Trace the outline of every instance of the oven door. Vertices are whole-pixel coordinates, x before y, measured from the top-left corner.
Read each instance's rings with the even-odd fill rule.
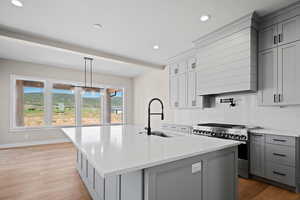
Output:
[[[238,147],[238,174],[240,177],[247,178],[249,177],[249,144],[247,141],[246,143],[240,144]]]

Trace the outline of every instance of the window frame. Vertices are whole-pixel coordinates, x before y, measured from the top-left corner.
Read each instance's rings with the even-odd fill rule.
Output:
[[[100,98],[101,111],[102,115],[100,118],[100,124],[86,125],[82,125],[81,120],[81,114],[82,98],[81,93],[84,83],[79,81],[69,81],[43,78],[39,78],[35,77],[11,74],[10,81],[10,117],[9,128],[10,132],[15,132],[27,130],[56,129],[70,127],[76,127],[80,126],[85,127],[91,126],[114,125],[121,125],[126,124],[126,107],[126,88],[121,86],[111,85],[97,84],[93,84],[93,86],[104,90],[110,88],[119,89],[123,89],[123,111],[122,115],[123,123],[110,123],[106,120],[106,116],[108,111],[105,107],[106,103],[106,99],[104,95]],[[16,81],[18,80],[39,81],[44,83],[44,125],[35,127],[16,126]],[[75,99],[75,126],[71,125],[63,125],[59,126],[55,125],[52,125],[52,94],[53,84],[59,84],[73,85],[76,86],[74,91]]]

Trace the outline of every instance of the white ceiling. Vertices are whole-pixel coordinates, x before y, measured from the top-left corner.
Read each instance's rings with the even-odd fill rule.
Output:
[[[33,43],[8,38],[0,36],[0,57],[10,59],[43,64],[59,67],[80,70],[84,70],[84,55],[82,55],[54,48],[49,48],[45,46],[37,45]],[[111,62],[103,59],[94,59],[93,64],[93,71],[106,74],[110,74],[127,77],[134,77],[142,74],[146,72],[151,69],[141,66],[124,63]]]
[[[23,0],[24,8],[13,7],[9,0],[0,0],[0,25],[67,43],[136,59],[160,65],[165,65],[167,59],[192,47],[192,41],[212,31],[253,11],[257,11],[260,16],[291,4],[298,0],[172,0],[91,0],[87,1],[79,0],[53,0],[49,1]],[[2,39],[0,41],[0,57],[70,67],[82,67],[82,57],[71,54],[9,40]],[[136,76],[144,72],[146,68],[127,64],[113,63],[108,61],[98,60],[96,64],[99,71],[126,76]],[[201,23],[199,18],[202,14],[209,14],[213,17],[208,23]],[[99,30],[92,26],[96,23],[103,24],[103,29]],[[156,51],[151,48],[155,44],[160,45],[160,49]]]

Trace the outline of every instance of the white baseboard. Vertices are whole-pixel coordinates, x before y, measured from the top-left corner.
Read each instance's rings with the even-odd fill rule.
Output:
[[[12,148],[17,147],[22,147],[31,146],[47,144],[51,144],[62,143],[69,142],[71,141],[67,138],[64,138],[60,139],[44,140],[39,141],[27,142],[18,143],[8,144],[0,144],[0,149]]]

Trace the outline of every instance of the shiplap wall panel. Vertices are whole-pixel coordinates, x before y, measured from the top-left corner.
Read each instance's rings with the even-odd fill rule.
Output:
[[[233,92],[244,91],[255,91],[257,86],[256,82],[257,70],[257,31],[251,28],[247,28],[239,32],[233,34],[227,37],[202,47],[198,49],[197,56],[197,95],[205,95]]]

